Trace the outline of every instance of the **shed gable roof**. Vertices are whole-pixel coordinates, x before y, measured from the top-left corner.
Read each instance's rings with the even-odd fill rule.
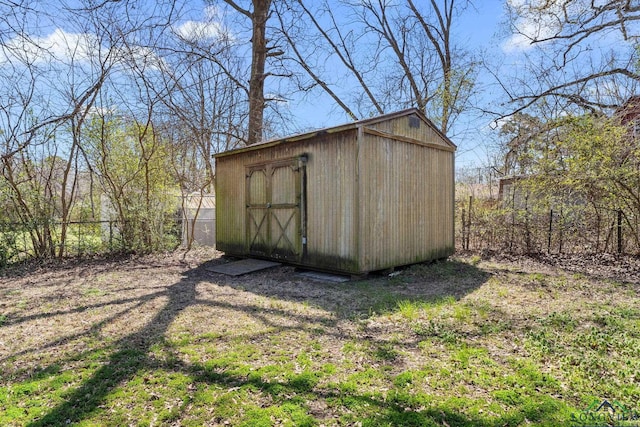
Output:
[[[436,133],[440,138],[444,146],[448,147],[452,151],[456,149],[456,145],[443,133],[421,112],[416,107],[404,110],[361,120],[333,127],[320,129],[283,138],[275,139],[248,146],[235,149],[216,154],[213,157],[217,158],[244,152],[262,149],[287,143],[309,139],[324,134],[333,134],[374,125],[384,122],[394,120],[403,117],[413,116]]]

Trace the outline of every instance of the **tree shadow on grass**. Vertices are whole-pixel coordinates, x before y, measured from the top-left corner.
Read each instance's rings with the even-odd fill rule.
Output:
[[[491,274],[470,264],[451,259],[408,266],[396,270],[391,274],[372,274],[361,279],[340,283],[311,279],[301,276],[298,269],[284,266],[258,273],[237,277],[231,277],[211,272],[209,276],[219,284],[266,297],[297,303],[304,302],[321,308],[341,318],[348,319],[397,310],[400,302],[404,301],[417,303],[438,301],[448,298],[458,300],[479,288],[490,278]],[[209,265],[219,263],[221,260],[212,260]]]
[[[284,267],[259,276],[232,279],[211,274],[206,270],[210,263],[206,263],[184,274],[181,280],[160,291],[141,297],[144,301],[167,297],[167,302],[142,328],[123,337],[109,346],[115,349],[106,362],[78,387],[66,395],[63,401],[29,426],[66,425],[83,422],[102,408],[110,394],[130,381],[141,372],[149,370],[187,374],[194,383],[219,386],[227,390],[250,389],[269,396],[272,405],[293,405],[304,411],[308,410],[307,402],[323,400],[357,415],[359,408],[367,408],[362,412],[363,422],[370,425],[421,425],[480,426],[517,425],[526,421],[544,420],[554,416],[560,408],[556,403],[540,400],[540,405],[521,409],[491,420],[464,414],[442,405],[418,407],[412,402],[411,394],[386,396],[368,392],[346,391],[335,386],[318,384],[313,376],[295,375],[284,380],[267,380],[258,374],[243,374],[200,363],[187,363],[177,358],[167,362],[153,358],[153,349],[158,344],[163,345],[171,325],[182,312],[190,307],[206,305],[213,308],[228,308],[250,315],[266,324],[271,321],[254,307],[201,299],[196,288],[200,284],[205,283],[209,286],[226,286],[268,297],[298,302],[303,301],[337,313],[338,318],[369,312],[377,307],[405,299],[428,300],[449,296],[459,298],[481,286],[488,276],[471,266],[453,261],[445,265],[414,267],[392,278],[380,277],[354,283],[338,284],[315,283],[292,278],[292,269]],[[301,317],[298,324],[290,327],[271,325],[278,331],[301,327],[321,320],[309,314],[291,313],[283,311],[282,315]],[[357,302],[344,306],[339,302],[351,299]],[[305,419],[309,424],[313,424],[311,417]],[[217,284],[210,283],[213,278]],[[281,286],[274,286],[279,281]]]
[[[191,271],[180,281],[170,286],[163,292],[157,292],[144,299],[165,297],[170,298],[165,306],[142,328],[118,340],[113,346],[116,350],[109,358],[107,362],[95,371],[91,377],[82,383],[82,385],[68,395],[63,403],[52,409],[43,417],[29,424],[31,426],[64,425],[79,422],[97,410],[111,391],[127,382],[139,371],[150,365],[148,356],[152,346],[162,340],[170,325],[180,312],[196,302],[196,285],[202,273],[198,268]]]

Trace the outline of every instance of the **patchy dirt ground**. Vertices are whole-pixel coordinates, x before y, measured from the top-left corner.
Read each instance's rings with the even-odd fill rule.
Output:
[[[305,407],[317,421],[330,425],[363,416],[335,401],[340,394],[333,387],[345,387],[352,377],[379,368],[381,378],[367,379],[365,395],[385,394],[398,385],[393,381],[404,372],[442,364],[421,387],[430,396],[446,396],[454,381],[448,372],[459,362],[450,354],[451,344],[480,347],[499,369],[518,375],[512,360],[531,356],[522,344],[541,319],[551,319],[543,327],[564,327],[557,314],[571,310],[569,322],[586,330],[603,315],[584,310],[585,303],[606,301],[603,313],[617,307],[635,317],[634,305],[640,296],[640,259],[632,257],[593,256],[589,257],[549,256],[529,257],[465,254],[444,263],[418,265],[383,276],[373,275],[360,281],[343,283],[321,282],[302,277],[294,267],[282,266],[236,278],[207,271],[211,265],[232,261],[211,250],[195,250],[191,252],[100,260],[69,261],[58,265],[22,266],[0,272],[0,379],[0,386],[8,390],[23,385],[47,372],[78,372],[59,388],[41,394],[42,403],[24,411],[15,426],[37,418],[43,425],[63,420],[113,421],[118,413],[123,424],[132,423],[144,413],[154,410],[154,401],[170,402],[171,391],[157,388],[140,401],[126,394],[130,406],[108,400],[120,385],[129,383],[134,391],[139,377],[145,387],[160,380],[147,373],[159,370],[188,375],[192,382],[183,391],[191,400],[203,386],[216,399],[254,385],[249,371],[261,372],[260,393],[254,391],[250,402],[264,408],[282,396],[264,392],[282,381],[283,372],[290,368],[289,376],[321,371],[326,379],[304,391],[315,395]],[[200,414],[201,406],[182,407],[178,401],[180,424],[197,424],[206,419],[212,425],[239,422],[241,414],[214,413],[220,404],[207,407],[211,417]],[[491,402],[493,384],[479,385],[484,379],[464,378],[466,398],[479,402]],[[445,298],[462,304],[419,305]],[[133,350],[140,356],[124,364],[121,359]],[[467,413],[466,425],[474,425],[480,421]],[[563,399],[564,384],[552,393]],[[386,397],[377,404],[389,412]],[[433,417],[445,417],[446,405]],[[281,372],[267,370],[272,366],[282,366]],[[478,417],[490,416],[485,407]],[[559,280],[537,276],[540,272]],[[434,386],[433,377],[445,385]],[[543,369],[553,372],[553,363]],[[282,399],[299,392],[296,388]]]
[[[370,276],[364,282],[333,283],[320,282],[300,276],[294,267],[284,266],[237,277],[213,273],[207,270],[211,265],[235,261],[214,250],[200,249],[184,253],[179,252],[159,255],[92,260],[71,260],[60,264],[22,266],[0,272],[0,314],[4,328],[0,334],[0,363],[12,359],[12,370],[19,369],[20,363],[33,363],[32,357],[16,358],[21,355],[44,355],[61,351],[78,351],[84,334],[99,333],[112,340],[123,338],[138,328],[155,324],[157,330],[170,325],[158,316],[170,317],[209,298],[217,301],[218,314],[229,311],[230,318],[221,318],[230,328],[246,319],[234,312],[233,308],[244,307],[251,311],[261,306],[301,303],[320,309],[323,315],[333,318],[339,334],[350,334],[340,328],[354,329],[349,320],[367,314],[403,299],[429,300],[445,296],[460,299],[481,286],[491,274],[506,268],[524,274],[536,273],[571,272],[595,279],[607,279],[640,285],[640,257],[616,257],[607,254],[586,256],[556,255],[523,256],[491,254],[460,254],[463,260],[472,260],[471,264],[453,263],[448,266],[452,271],[429,270],[426,277],[420,265],[399,271],[389,276]],[[389,295],[369,294],[367,287],[379,292],[380,285],[388,287]],[[190,321],[196,329],[206,324],[206,319],[201,323]],[[470,265],[483,262],[485,269],[476,269]],[[167,306],[166,313],[158,314],[159,308]]]
[[[546,270],[551,267],[568,272],[583,274],[598,279],[608,279],[632,283],[640,283],[640,257],[629,255],[616,255],[608,253],[594,254],[550,254],[520,255],[489,253],[479,254],[484,260],[491,260],[502,263],[508,263],[521,266],[530,272]],[[464,257],[472,257],[477,255],[473,253],[466,253]]]

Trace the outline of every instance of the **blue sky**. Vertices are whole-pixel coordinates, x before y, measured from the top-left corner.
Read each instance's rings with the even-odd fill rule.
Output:
[[[480,57],[486,58],[495,65],[501,65],[501,72],[507,75],[522,72],[522,54],[532,48],[523,37],[506,35],[504,9],[504,0],[484,0],[475,2],[474,6],[465,12],[454,30],[456,37],[467,48]],[[489,164],[489,149],[496,140],[497,132],[490,125],[495,117],[473,110],[459,118],[449,137],[458,145],[457,164],[459,168]],[[36,45],[46,48],[45,53],[32,53],[43,56],[37,60],[63,61],[69,51],[73,51],[77,62],[93,54],[92,47],[101,44],[90,34],[82,33],[70,23],[57,19],[54,15],[50,21],[33,23],[33,30],[38,32],[33,40]],[[286,102],[293,122],[290,128],[302,131],[338,125],[350,121],[345,113],[334,107],[334,102],[320,91],[316,91],[311,98],[293,97]],[[204,36],[219,33],[223,28],[216,19],[217,8],[207,7],[207,1],[185,2],[190,12],[174,29],[177,33],[201,32]],[[476,102],[484,105],[504,99],[505,94],[492,80],[489,73],[480,68],[475,94]],[[142,47],[134,54],[153,60],[154,54]],[[536,31],[535,25],[524,21],[523,28]],[[508,0],[513,3],[529,3],[542,0]],[[238,30],[237,36],[248,39],[246,31]],[[616,43],[619,38],[615,37],[602,42]],[[61,81],[68,78],[63,72],[58,74]],[[150,7],[160,3],[148,2]],[[5,59],[0,52],[0,63]],[[594,50],[592,55],[597,55],[598,50]]]
[[[483,0],[467,11],[456,27],[460,40],[465,40],[465,46],[478,54],[484,54],[494,57],[503,56],[510,39],[500,39],[499,35],[501,24],[504,19],[504,2],[499,0]],[[459,123],[450,135],[454,143],[458,145],[456,164],[458,168],[471,167],[487,163],[487,145],[488,140],[495,137],[497,132],[489,127],[494,118],[472,112],[460,118]],[[344,123],[348,119],[342,111],[332,112],[333,106],[328,99],[301,100],[290,104],[302,128],[324,128]],[[485,98],[482,102],[489,102],[488,97],[495,95],[489,85],[489,77],[482,71],[479,76],[478,89],[478,95]]]
[[[74,57],[73,67],[82,67],[94,53],[101,43],[94,35],[82,32],[71,22],[56,18],[55,14],[48,19],[42,19],[30,28],[33,44],[29,44],[29,49],[26,53],[35,64],[52,64],[56,71],[55,80],[59,79],[61,84],[57,85],[53,81],[53,88],[42,87],[43,92],[54,92],[59,88],[63,91],[68,85],[67,78],[74,78],[71,72],[68,76],[64,71],[68,58]],[[500,22],[503,18],[503,2],[498,0],[486,0],[466,12],[454,31],[461,35],[456,38],[465,41],[466,47],[477,53],[486,52],[492,56],[501,54],[500,43],[494,38]],[[347,122],[349,119],[344,112],[335,108],[334,102],[327,96],[318,90],[311,98],[290,98],[287,105],[294,122],[292,128],[304,130],[334,126]],[[469,114],[460,118],[459,123],[450,136],[459,147],[457,159],[458,165],[463,166],[476,163],[486,157],[484,150],[486,136],[481,133],[490,131],[488,125],[492,118]],[[174,30],[184,35],[190,32],[196,32],[206,35],[213,35],[223,30],[216,21],[216,8],[207,7],[207,2],[199,2],[187,3],[189,12]],[[153,58],[153,53],[141,47],[136,55]],[[24,43],[17,39],[8,41],[8,45],[15,43],[18,48]],[[484,86],[485,77],[481,73],[479,88]],[[240,31],[237,36],[245,37],[248,33]],[[76,0],[68,0],[64,4],[73,5]],[[0,62],[7,59],[0,54]],[[151,9],[154,2],[149,2]]]

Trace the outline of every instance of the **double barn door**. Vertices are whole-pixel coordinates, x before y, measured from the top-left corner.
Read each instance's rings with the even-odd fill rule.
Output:
[[[246,239],[249,253],[253,255],[292,261],[298,261],[302,258],[303,248],[304,229],[303,170],[304,166],[299,159],[295,158],[270,163],[251,166],[247,168],[246,179],[246,191],[247,199],[246,208],[247,234]]]

